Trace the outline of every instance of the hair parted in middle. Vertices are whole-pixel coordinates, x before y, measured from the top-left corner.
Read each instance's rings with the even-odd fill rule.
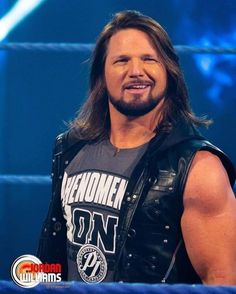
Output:
[[[120,30],[124,30],[130,28],[137,29],[147,34],[157,51],[167,71],[167,89],[164,103],[162,109],[161,120],[157,127],[160,128],[166,124],[171,124],[182,118],[196,125],[203,125],[207,126],[212,122],[204,118],[200,118],[195,116],[190,107],[187,89],[180,66],[178,57],[167,33],[160,24],[150,17],[142,14],[136,11],[128,11],[117,12],[109,23],[104,27],[97,40],[95,48],[92,55],[90,76],[89,95],[87,99],[81,108],[77,117],[72,123],[72,127],[77,128],[77,133],[80,139],[89,140],[100,139],[109,137],[110,127],[110,121],[108,105],[108,95],[105,82],[104,71],[108,45],[111,37]]]

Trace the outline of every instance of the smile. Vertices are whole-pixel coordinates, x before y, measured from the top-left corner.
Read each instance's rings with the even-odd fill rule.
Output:
[[[151,87],[151,83],[129,83],[131,84],[127,84],[124,88],[125,91],[132,94],[140,94],[145,93],[148,89],[149,91]]]
[[[141,81],[137,81],[133,82],[135,81],[129,82],[124,84],[123,87],[124,90],[135,89],[144,89],[148,87],[150,87],[154,84],[153,83],[152,81],[143,81],[139,80]]]
[[[142,94],[146,92],[148,89],[148,92],[153,85],[153,82],[149,81],[132,81],[134,82],[129,82],[124,84],[123,89],[124,90],[129,93],[132,94]]]
[[[126,89],[144,89],[150,86],[148,85],[134,85],[126,87]]]

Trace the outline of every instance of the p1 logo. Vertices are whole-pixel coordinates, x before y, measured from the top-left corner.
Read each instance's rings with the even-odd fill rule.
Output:
[[[77,262],[78,270],[82,279],[86,282],[89,283],[98,283],[102,281],[106,276],[107,272],[107,264],[106,259],[104,255],[100,249],[94,245],[86,244],[81,247],[77,255]]]

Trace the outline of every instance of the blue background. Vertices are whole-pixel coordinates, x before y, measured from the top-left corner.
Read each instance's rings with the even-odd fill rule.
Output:
[[[89,66],[86,61],[91,53],[69,53],[0,51],[0,174],[32,174],[49,175],[51,166],[51,150],[55,136],[66,129],[66,122],[73,119],[87,93],[88,73]],[[164,1],[154,0],[145,1],[129,0],[102,0],[98,1],[66,0],[51,0],[45,2],[12,31],[5,42],[61,42],[94,43],[98,34],[114,12],[126,9],[136,9],[158,20],[168,32],[175,46],[180,44],[202,46],[207,45],[236,47],[236,0],[220,0],[209,1],[197,0],[168,0]],[[202,131],[211,141],[226,152],[236,164],[235,113],[236,108],[235,85],[236,55],[179,54],[190,95],[192,107],[197,115],[206,114],[216,122],[207,130]],[[0,184],[0,279],[8,279],[11,265],[14,259],[23,254],[35,254],[38,238],[43,220],[47,211],[50,195],[50,185],[40,185]],[[0,0],[0,18],[10,9],[16,1]]]

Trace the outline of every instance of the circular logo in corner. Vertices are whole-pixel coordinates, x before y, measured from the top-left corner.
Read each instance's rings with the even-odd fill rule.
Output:
[[[107,271],[107,262],[105,257],[101,250],[97,247],[93,245],[87,244],[81,247],[77,255],[77,264],[79,273],[82,279],[87,283],[98,283],[102,281],[106,277]]]
[[[37,265],[41,264],[41,261],[36,257],[32,255],[23,255],[19,257],[18,257],[13,263],[11,267],[11,276],[14,282],[19,286],[25,288],[30,288],[34,287],[38,285],[40,281],[38,280],[36,275],[32,272],[31,267],[32,269],[32,265]]]

